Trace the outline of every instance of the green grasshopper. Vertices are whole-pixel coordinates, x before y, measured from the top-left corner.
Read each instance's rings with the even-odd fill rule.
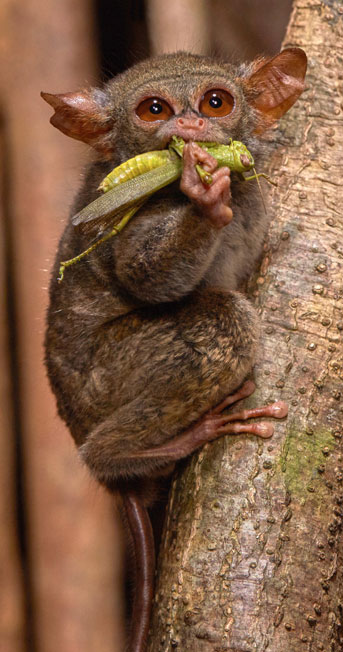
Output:
[[[133,216],[151,195],[181,177],[183,166],[182,156],[185,143],[181,137],[173,136],[169,145],[168,149],[142,153],[128,160],[115,168],[104,178],[99,187],[104,193],[84,208],[72,218],[72,224],[79,227],[85,233],[90,233],[96,227],[100,227],[104,230],[112,226],[111,230],[88,248],[76,256],[60,263],[58,280],[63,281],[65,268],[76,263],[114,235],[119,234]],[[250,152],[242,142],[230,140],[230,144],[226,145],[209,142],[198,142],[199,145],[216,159],[219,167],[228,167],[231,171],[239,173],[246,180],[257,180],[261,177],[276,185],[266,174],[262,173],[257,174],[254,165],[254,160]],[[203,183],[209,186],[212,182],[212,175],[205,171],[200,165],[196,165],[196,170]],[[242,173],[253,170],[253,175],[246,177]]]

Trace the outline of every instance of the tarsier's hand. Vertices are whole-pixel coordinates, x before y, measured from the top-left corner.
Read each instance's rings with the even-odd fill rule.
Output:
[[[201,207],[204,213],[215,227],[219,229],[229,224],[232,219],[233,214],[229,205],[231,196],[230,187],[230,168],[224,167],[217,169],[217,160],[193,141],[185,145],[183,153],[184,167],[181,179],[180,188],[187,196],[190,199]],[[205,185],[201,180],[195,168],[198,163],[208,172],[212,173],[213,181],[211,185]]]

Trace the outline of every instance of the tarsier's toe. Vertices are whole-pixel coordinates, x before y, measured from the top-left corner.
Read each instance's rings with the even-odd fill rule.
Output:
[[[254,425],[256,429],[254,434],[263,438],[270,438],[274,433],[274,426],[270,423],[264,422],[262,422]]]
[[[274,431],[274,426],[270,423],[265,422],[255,423],[242,423],[238,421],[227,423],[218,428],[217,432],[221,434],[249,434],[261,437],[262,438],[269,438],[273,435]]]
[[[271,410],[271,412],[270,416],[280,419],[285,417],[288,413],[288,405],[283,401],[277,401],[270,406]]]

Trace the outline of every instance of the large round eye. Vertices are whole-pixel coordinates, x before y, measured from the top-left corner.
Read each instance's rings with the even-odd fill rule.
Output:
[[[140,103],[136,109],[136,114],[141,120],[146,121],[157,121],[168,120],[174,113],[172,109],[168,103],[164,100],[156,97],[152,97],[144,100]]]
[[[234,107],[234,98],[228,91],[220,89],[213,89],[206,92],[201,98],[199,108],[199,112],[204,115],[210,117],[223,117],[229,115],[232,111]]]

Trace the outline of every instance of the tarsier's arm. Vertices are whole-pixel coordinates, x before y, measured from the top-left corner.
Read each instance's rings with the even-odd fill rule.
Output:
[[[193,203],[188,206],[157,204],[156,212],[148,205],[122,233],[120,238],[113,244],[116,254],[116,272],[120,281],[134,294],[153,303],[179,299],[189,293],[203,278],[215,254],[221,239],[221,227],[229,223],[232,217],[232,210],[228,206],[230,194],[230,173],[227,167],[216,170],[216,162],[211,156],[194,143],[185,146],[184,157],[184,167],[180,187]],[[208,188],[204,187],[195,169],[198,161],[213,174],[213,184]],[[149,220],[145,215],[150,209]]]

